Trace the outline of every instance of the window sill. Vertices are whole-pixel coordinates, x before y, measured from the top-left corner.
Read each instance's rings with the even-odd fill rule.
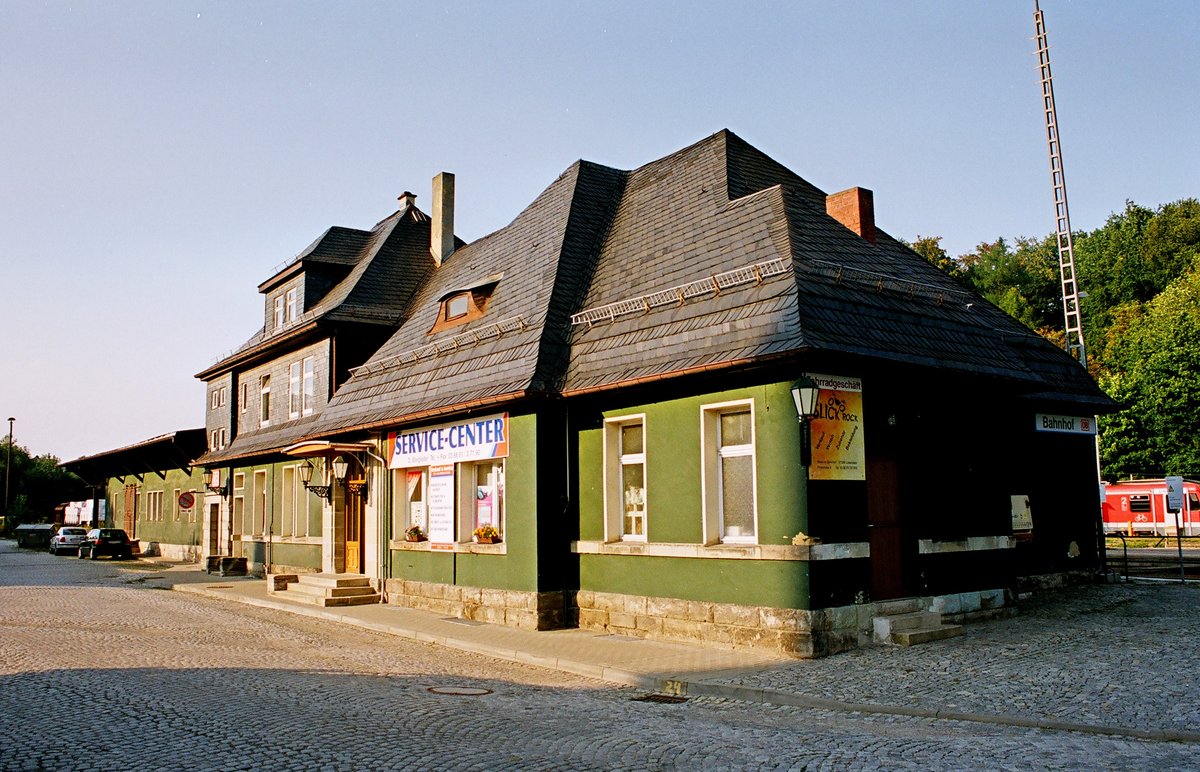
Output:
[[[450,552],[461,554],[493,554],[500,555],[507,554],[507,542],[492,544],[481,544],[473,542],[440,543],[436,544],[430,541],[410,542],[403,540],[392,540],[389,544],[390,550],[399,551]]]
[[[647,543],[622,541],[610,542],[581,540],[572,543],[571,550],[577,554],[638,556],[710,559],[770,560],[781,561],[815,561],[869,558],[869,546],[867,542],[838,543],[795,546],[791,545],[730,544],[724,543],[709,545],[686,543]]]

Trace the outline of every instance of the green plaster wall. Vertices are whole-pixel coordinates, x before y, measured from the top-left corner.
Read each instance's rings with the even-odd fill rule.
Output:
[[[304,508],[308,524],[307,537],[319,540],[316,544],[286,541],[291,537],[283,537],[282,507],[283,467],[297,465],[296,459],[234,468],[230,475],[244,474],[245,483],[243,489],[235,489],[230,498],[229,505],[232,510],[234,496],[244,495],[247,513],[252,511],[255,472],[265,471],[268,493],[264,515],[265,531],[270,533],[270,564],[312,571],[321,571],[322,545],[318,542],[322,536],[323,523],[322,500],[299,485],[299,505]],[[267,538],[265,532],[260,540],[242,541],[242,554],[253,563],[264,563],[267,556]]]
[[[538,526],[537,475],[538,469],[537,414],[510,415],[509,455],[505,464],[504,554],[492,554],[415,550],[391,551],[391,576],[395,578],[479,587],[525,591],[537,591],[538,560],[537,555]]]
[[[164,471],[163,476],[155,473],[146,474],[139,478],[131,475],[109,479],[108,487],[108,527],[125,528],[125,485],[135,485],[139,487],[136,520],[131,537],[140,541],[143,549],[152,543],[195,546],[201,543],[203,524],[203,505],[205,490],[203,475],[199,469],[193,469],[190,475],[179,469]],[[162,491],[162,520],[148,520],[148,493]],[[175,490],[182,492],[190,490],[195,493],[195,502],[191,510],[179,510]]]
[[[703,506],[701,473],[702,407],[725,402],[752,399],[754,403],[758,544],[787,545],[796,533],[807,530],[806,477],[800,463],[799,426],[788,383],[774,383],[602,411],[601,419],[641,414],[645,416],[647,543],[700,544],[703,538]],[[808,564],[798,561],[736,560],[588,554],[580,556],[581,588],[598,591],[797,608],[808,608]],[[603,420],[579,433],[579,476],[580,538],[586,542],[604,539]]]

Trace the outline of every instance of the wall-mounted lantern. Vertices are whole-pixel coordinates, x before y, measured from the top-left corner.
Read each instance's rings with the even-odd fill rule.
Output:
[[[221,470],[218,468],[207,469],[204,478],[204,483],[207,490],[212,493],[227,497],[229,493],[229,486],[228,481],[222,481],[221,476]]]
[[[306,462],[298,467],[299,477],[305,488],[319,497],[331,502],[332,498],[332,485],[327,484],[323,485],[315,485],[311,484],[314,468],[310,462]]]
[[[811,434],[810,421],[815,417],[819,395],[820,388],[809,376],[801,376],[792,386],[791,393],[796,406],[799,422],[801,426],[801,465],[807,468],[812,464],[811,448]]]

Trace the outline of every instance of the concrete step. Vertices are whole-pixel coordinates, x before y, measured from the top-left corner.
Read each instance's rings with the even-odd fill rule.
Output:
[[[941,613],[930,611],[917,611],[883,616],[876,616],[873,620],[874,633],[876,640],[888,640],[895,632],[934,628],[941,624]]]
[[[902,646],[908,646],[956,637],[964,633],[961,625],[942,625],[934,628],[906,631],[898,631],[892,634],[892,642]]]
[[[276,596],[290,601],[326,607],[376,604],[381,602],[381,596],[372,586],[368,577],[355,574],[299,574],[295,581],[287,583],[286,589],[277,592]]]
[[[916,612],[924,610],[925,606],[921,598],[903,598],[877,602],[876,607],[878,616],[890,616]]]

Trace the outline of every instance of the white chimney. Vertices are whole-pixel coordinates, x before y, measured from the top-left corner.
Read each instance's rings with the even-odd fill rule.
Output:
[[[432,179],[432,196],[431,253],[435,263],[438,267],[455,250],[454,235],[454,174],[442,171]]]

